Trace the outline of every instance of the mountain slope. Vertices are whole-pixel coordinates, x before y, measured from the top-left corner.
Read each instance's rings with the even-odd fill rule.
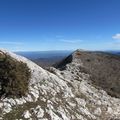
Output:
[[[18,61],[21,61],[27,64],[31,72],[31,76],[29,84],[29,91],[27,92],[27,96],[23,96],[20,98],[5,98],[3,95],[0,101],[0,115],[1,119],[8,120],[22,119],[35,120],[77,120],[75,119],[84,120],[105,120],[112,119],[110,120],[120,119],[120,99],[109,96],[102,88],[98,89],[94,86],[93,85],[90,80],[90,73],[88,74],[87,72],[81,71],[80,67],[85,65],[83,63],[80,59],[78,61],[78,58],[73,59],[73,55],[71,59],[71,60],[67,62],[66,61],[64,62],[68,64],[63,64],[66,66],[64,70],[60,70],[55,68],[50,68],[49,72],[43,69],[34,63],[29,60],[25,58],[4,50],[1,51],[5,53],[5,54],[10,55],[10,56]]]
[[[102,88],[103,89],[109,93],[107,94],[109,94],[114,97],[120,97],[120,64],[120,56],[103,52],[97,52],[83,51],[79,51],[79,50],[75,52],[74,53],[64,60],[59,64],[58,64],[57,68],[62,69],[66,69],[66,62],[70,63],[73,62],[78,63],[80,65],[79,70],[80,68],[80,72],[82,72],[86,73],[90,75],[91,82],[95,85]]]

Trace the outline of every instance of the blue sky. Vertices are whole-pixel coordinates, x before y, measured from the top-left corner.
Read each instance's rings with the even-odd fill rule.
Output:
[[[1,0],[0,3],[0,48],[2,48],[14,51],[36,51],[41,50],[39,51],[52,50],[73,50],[77,49],[98,50],[120,50],[120,0]]]

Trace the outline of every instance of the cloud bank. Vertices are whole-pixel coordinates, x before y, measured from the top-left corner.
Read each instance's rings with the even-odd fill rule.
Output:
[[[118,33],[113,36],[112,37],[113,39],[120,40],[120,33]]]

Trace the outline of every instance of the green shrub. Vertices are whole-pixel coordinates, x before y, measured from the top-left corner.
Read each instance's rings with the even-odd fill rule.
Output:
[[[2,60],[0,60],[0,83],[1,87],[0,90],[0,94],[1,96],[4,95],[7,97],[21,97],[25,95],[28,90],[29,79],[30,79],[31,74],[29,69],[26,63],[21,62],[14,59],[8,55],[3,54],[0,54],[0,58],[2,58]],[[2,55],[6,56],[4,57],[2,57]]]

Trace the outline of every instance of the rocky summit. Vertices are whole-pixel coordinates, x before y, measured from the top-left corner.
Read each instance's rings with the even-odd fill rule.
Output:
[[[0,65],[2,66],[1,70],[0,79],[0,120],[120,120],[120,61],[120,57],[118,56],[101,52],[94,52],[77,50],[72,54],[65,59],[54,67],[50,67],[47,71],[29,60],[25,58],[5,50],[0,50]],[[10,72],[14,67],[15,71]],[[9,69],[4,70],[7,66]],[[6,77],[6,75],[11,77]],[[10,59],[9,62],[7,59]],[[21,89],[24,88],[24,91]],[[3,61],[7,60],[6,62]],[[18,72],[21,71],[21,73]]]

